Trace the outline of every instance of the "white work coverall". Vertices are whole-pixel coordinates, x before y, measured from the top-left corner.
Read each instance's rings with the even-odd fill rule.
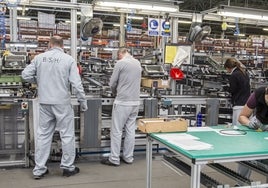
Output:
[[[111,152],[109,158],[110,162],[116,164],[120,164],[120,153],[122,136],[123,132],[123,127],[125,130],[125,134],[123,146],[123,152],[122,156],[125,161],[131,163],[133,162],[133,156],[135,141],[136,118],[138,114],[139,108],[140,94],[141,72],[141,65],[139,61],[135,59],[130,55],[126,54],[123,58],[116,63],[109,84],[111,88],[112,92],[116,97],[113,106],[111,131],[110,135],[111,139]]]
[[[22,78],[27,81],[33,83],[37,83],[38,89],[38,96],[40,105],[39,118],[39,126],[37,126],[35,141],[35,167],[33,170],[33,175],[40,175],[45,173],[47,169],[46,163],[50,154],[51,144],[55,128],[59,131],[62,144],[62,155],[60,167],[71,171],[74,170],[75,150],[74,118],[74,113],[71,104],[71,100],[70,85],[76,90],[76,95],[80,103],[86,103],[84,90],[81,83],[81,79],[77,68],[77,64],[71,56],[65,53],[62,48],[55,47],[42,54],[37,55],[27,67],[22,71]]]

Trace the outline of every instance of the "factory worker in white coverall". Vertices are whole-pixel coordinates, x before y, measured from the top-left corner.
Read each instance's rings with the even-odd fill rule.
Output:
[[[132,164],[134,159],[133,155],[135,143],[136,118],[139,110],[140,96],[141,70],[142,72],[141,63],[128,53],[126,48],[120,48],[118,52],[118,57],[119,61],[116,62],[109,84],[113,94],[115,95],[115,100],[113,104],[112,118],[112,122],[110,135],[111,143],[111,152],[108,158],[102,160],[101,163],[105,165],[114,166],[120,166],[120,158],[121,142],[123,134],[123,128],[125,131],[124,139],[123,143],[121,160],[125,163]]]
[[[74,88],[82,111],[87,111],[87,104],[84,91],[78,71],[77,64],[74,59],[63,51],[63,39],[58,36],[50,37],[49,50],[36,56],[32,61],[22,72],[22,79],[31,83],[37,83],[38,97],[40,106],[39,113],[39,124],[37,127],[35,138],[35,166],[33,170],[34,179],[40,179],[49,172],[48,171],[46,164],[50,154],[52,140],[55,129],[59,132],[62,144],[62,156],[60,166],[63,171],[62,175],[68,177],[79,173],[79,168],[74,166],[75,154],[74,112],[71,103],[71,98],[70,85]]]

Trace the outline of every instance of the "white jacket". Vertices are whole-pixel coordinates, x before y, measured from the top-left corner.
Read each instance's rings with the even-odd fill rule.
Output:
[[[37,55],[32,61],[22,72],[22,78],[26,81],[33,83],[37,83],[38,87],[38,92],[39,102],[42,104],[71,104],[71,98],[70,87],[72,86],[76,91],[76,95],[79,102],[85,102],[85,95],[80,76],[78,72],[77,64],[73,58],[69,55],[64,52],[61,48],[56,47],[51,49],[44,53]]]

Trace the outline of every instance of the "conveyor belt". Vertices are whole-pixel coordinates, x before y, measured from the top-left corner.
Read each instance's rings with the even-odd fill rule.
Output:
[[[262,174],[266,176],[268,176],[268,171],[264,166],[258,165],[254,163],[252,163],[248,161],[243,161],[239,162],[239,163],[252,169],[253,170],[257,171],[257,172]],[[261,163],[259,160],[258,163]]]
[[[164,155],[164,159],[168,162],[181,170],[188,175],[191,176],[191,167],[187,164],[174,156],[170,156]],[[224,184],[220,183],[207,175],[201,172],[201,178],[200,183],[209,188],[215,188],[219,185],[223,185]]]
[[[214,169],[231,178],[236,180],[236,181],[242,185],[250,185],[252,181],[240,175],[234,171],[222,165],[217,163],[212,163],[214,164],[208,164],[208,166]]]

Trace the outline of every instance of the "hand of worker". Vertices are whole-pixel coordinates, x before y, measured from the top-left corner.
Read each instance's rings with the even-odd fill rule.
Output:
[[[264,124],[266,125],[262,125],[261,128],[262,131],[268,131],[268,124]]]
[[[80,103],[80,108],[82,112],[83,112],[87,111],[88,107],[87,106],[87,101],[83,101],[81,102]]]
[[[258,129],[262,127],[264,125],[255,117],[257,116],[253,116],[250,120],[249,124],[248,125],[249,128],[254,129]]]

